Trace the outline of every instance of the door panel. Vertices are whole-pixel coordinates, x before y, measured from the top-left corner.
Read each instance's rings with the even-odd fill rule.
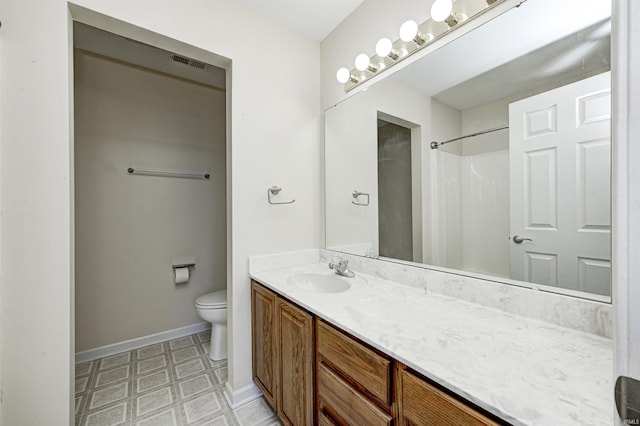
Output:
[[[595,93],[577,98],[578,116],[578,126],[580,127],[602,121],[608,122],[610,119],[610,107],[611,103],[610,94],[610,90],[608,88]]]
[[[552,105],[547,108],[535,111],[529,111],[524,114],[525,120],[525,131],[524,138],[527,139],[557,132],[557,105]]]
[[[610,204],[601,201],[610,197],[610,175],[608,167],[602,167],[603,163],[610,164],[610,144],[607,138],[588,142],[580,143],[578,149],[578,190],[579,226],[579,230],[597,230],[610,231],[611,215]]]
[[[546,285],[555,286],[557,285],[557,277],[558,273],[557,268],[557,256],[553,254],[526,252],[525,275],[528,281]]]
[[[509,108],[510,138],[510,190],[511,278],[574,290],[610,295],[610,230],[611,226],[610,177],[610,73],[605,73],[512,103]],[[516,236],[532,239],[517,244],[512,237]]]
[[[277,301],[278,347],[279,373],[280,380],[278,384],[278,414],[284,425],[311,426],[314,420],[313,408],[314,400],[314,376],[313,372],[314,350],[313,317],[308,313],[279,297]]]
[[[276,397],[277,387],[277,353],[275,344],[277,340],[276,307],[277,296],[252,280],[251,286],[252,320],[252,364],[254,381],[263,393],[265,400],[277,411]]]
[[[557,184],[556,149],[546,149],[537,151],[526,153],[527,158],[525,174],[526,184],[525,188],[526,192],[524,200],[525,204],[526,224],[526,228],[552,229],[556,229],[557,217]]]
[[[591,293],[600,294],[608,294],[609,290],[608,286],[611,264],[610,260],[602,259],[579,258],[579,281],[580,287]]]

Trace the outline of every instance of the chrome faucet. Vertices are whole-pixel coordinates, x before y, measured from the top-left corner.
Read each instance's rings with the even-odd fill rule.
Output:
[[[348,260],[342,258],[336,255],[333,260],[333,261],[328,264],[329,268],[335,270],[336,274],[350,278],[355,276],[354,272],[348,269]]]

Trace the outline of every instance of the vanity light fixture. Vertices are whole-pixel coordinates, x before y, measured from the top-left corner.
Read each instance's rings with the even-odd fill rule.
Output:
[[[379,70],[371,64],[370,59],[368,55],[364,53],[358,55],[355,59],[355,66],[357,70],[362,71],[368,70],[368,71],[372,73],[375,73]]]
[[[351,82],[355,84],[359,83],[359,79],[358,79],[352,75],[350,70],[345,67],[339,68],[336,74],[336,78],[338,82],[344,84],[350,81]]]
[[[339,69],[336,74],[337,81],[343,85],[346,93],[369,79],[374,77],[393,65],[398,63],[429,45],[435,40],[444,36],[458,26],[463,24],[506,0],[435,0],[431,9],[431,18],[419,25],[416,21],[408,20],[403,23],[399,30],[400,40],[393,41],[387,38],[382,38],[376,43],[375,50],[377,56],[376,65],[372,65],[371,58],[366,53],[362,53],[356,57],[354,70],[344,67]],[[456,8],[461,12],[454,12],[453,7],[453,1],[457,1]],[[448,25],[434,25],[433,22],[444,22]],[[424,30],[429,29],[429,32],[421,32],[420,27]],[[393,49],[395,44],[397,49]]]
[[[445,22],[449,27],[453,27],[460,21],[460,17],[457,13],[453,11],[453,4],[451,0],[436,0],[433,4],[431,10],[431,16],[434,22]]]
[[[381,38],[376,45],[376,54],[381,57],[387,57],[394,61],[398,59],[400,55],[395,51],[393,49],[393,44],[391,40],[387,38]]]
[[[415,43],[419,46],[421,46],[434,37],[429,37],[429,38],[420,32],[418,24],[412,20],[408,20],[403,23],[400,28],[399,33],[400,39],[405,42],[409,42],[413,41]]]

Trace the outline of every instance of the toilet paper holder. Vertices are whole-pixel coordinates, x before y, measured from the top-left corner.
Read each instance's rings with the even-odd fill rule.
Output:
[[[175,269],[182,268],[186,268],[184,267],[190,268],[195,266],[195,263],[186,263],[184,264],[176,264],[172,265],[172,268]]]
[[[195,266],[195,263],[184,263],[180,264],[176,264],[172,265],[173,270],[175,274],[175,278],[174,280],[175,284],[181,284],[188,283],[190,279],[191,268]]]

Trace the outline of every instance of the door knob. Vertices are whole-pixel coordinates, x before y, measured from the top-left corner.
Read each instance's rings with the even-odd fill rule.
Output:
[[[519,244],[520,244],[525,241],[533,241],[532,239],[528,238],[524,238],[517,235],[515,235],[512,239],[514,243]]]

